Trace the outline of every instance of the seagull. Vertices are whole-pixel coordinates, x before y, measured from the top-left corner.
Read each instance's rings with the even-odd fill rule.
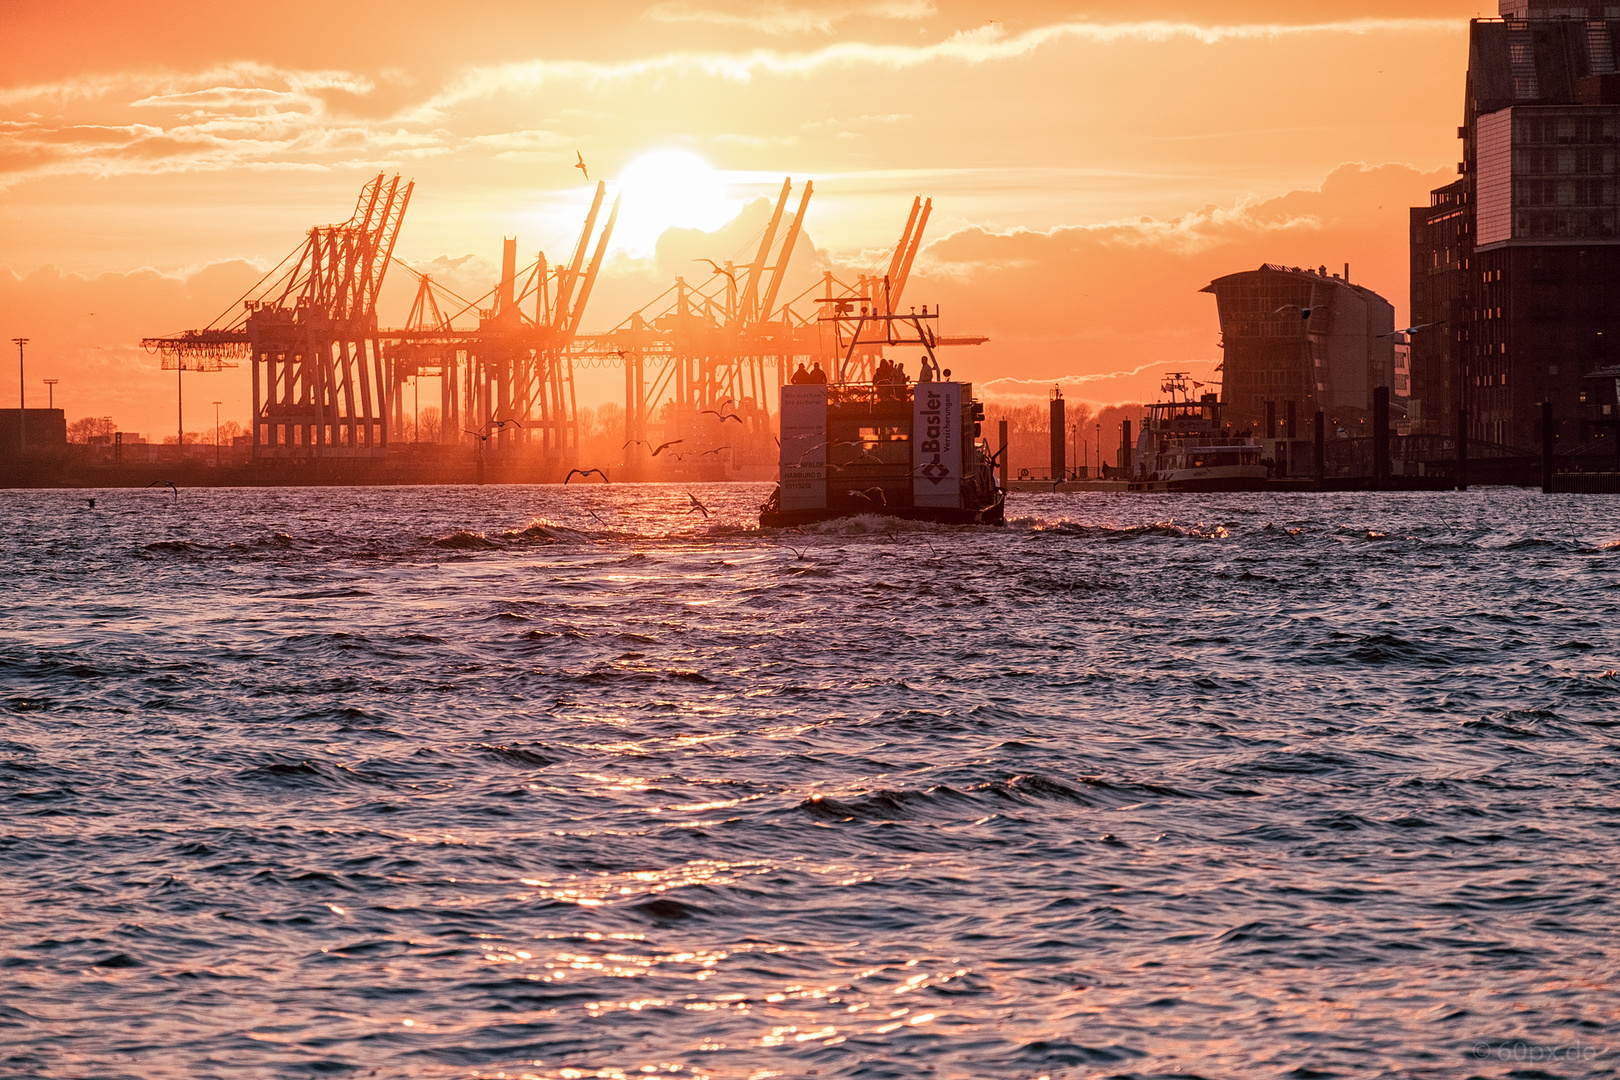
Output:
[[[569,483],[574,475],[580,475],[585,478],[593,474],[600,475],[605,483],[609,482],[608,474],[602,469],[593,468],[591,469],[573,469],[567,475],[564,482],[565,486]]]
[[[716,455],[721,452],[732,448],[728,445],[704,451],[699,454],[699,456]]]
[[[846,493],[850,496],[857,497],[869,502],[873,501],[872,494],[876,493],[876,500],[880,505],[887,506],[885,493],[881,487],[872,487],[862,491],[850,490]]]
[[[488,441],[492,432],[482,432],[469,429],[463,429],[464,432],[475,435],[481,442]]]
[[[577,160],[577,164],[573,167],[578,169],[584,174],[584,178],[588,181],[589,177],[588,169],[580,152],[576,151]]]
[[[1411,336],[1423,330],[1444,325],[1446,321],[1444,320],[1438,322],[1425,324],[1419,324],[1385,334],[1377,335],[1381,337]]]
[[[733,271],[725,269],[713,260],[705,258],[698,258],[691,261],[700,261],[708,263],[713,269],[713,275],[724,275],[731,279],[732,283],[736,283],[735,275]]]
[[[663,443],[656,447],[651,449],[651,456],[656,457],[663,451],[670,447],[684,442],[684,439],[678,439]],[[643,440],[632,440],[622,445],[622,449],[626,449],[631,445],[641,445],[651,447],[652,444]],[[681,455],[671,455],[678,457]]]
[[[716,415],[722,423],[728,420],[734,420],[741,424],[743,423],[741,417],[734,413],[724,413],[714,410],[702,410],[700,414]]]
[[[160,484],[167,486],[173,492],[176,503],[178,500],[178,489],[172,481],[164,479],[165,480],[154,480],[147,485],[148,488],[156,486]]]
[[[503,428],[508,425],[512,425],[521,429],[523,425],[515,419],[506,419],[496,420],[492,419],[488,424],[498,430]]]
[[[711,515],[708,510],[692,493],[687,493],[691,504],[691,509],[688,510],[688,514],[695,510],[701,512],[706,520]]]
[[[1272,314],[1276,315],[1286,311],[1293,310],[1299,312],[1302,320],[1307,321],[1318,311],[1323,309],[1326,305],[1318,305],[1310,307],[1302,307],[1298,305],[1285,305],[1275,310]]]

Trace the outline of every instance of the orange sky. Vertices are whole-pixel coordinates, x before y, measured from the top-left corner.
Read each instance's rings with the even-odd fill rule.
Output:
[[[1010,6],[946,0],[668,0],[598,4],[283,3],[259,7],[173,0],[161,4],[11,0],[3,15],[8,46],[0,94],[0,337],[29,336],[29,405],[42,405],[48,376],[69,416],[112,415],[126,431],[173,431],[173,383],[138,346],[138,337],[204,325],[317,224],[344,219],[364,178],[386,168],[418,181],[397,253],[468,290],[488,287],[505,234],[558,258],[576,234],[588,191],[571,165],[576,151],[626,197],[625,228],[584,322],[605,329],[657,294],[697,256],[728,258],[750,234],[785,174],[817,184],[794,277],[807,282],[824,266],[857,273],[897,239],[913,194],[933,196],[936,213],[907,300],[944,304],[944,329],[988,333],[993,343],[949,359],[959,374],[1008,395],[1067,378],[1070,395],[1106,402],[1151,394],[1164,368],[1206,371],[1219,357],[1213,300],[1196,292],[1214,276],[1266,262],[1343,267],[1406,311],[1406,207],[1455,174],[1468,17],[1495,12],[1456,2],[1022,3]],[[219,398],[227,418],[247,419],[247,372],[188,376],[188,429],[205,427]],[[701,159],[685,177],[647,166],[647,153],[675,148]],[[383,323],[403,322],[410,289],[401,274],[384,297]],[[14,354],[0,366],[0,387],[15,387]],[[667,225],[719,231],[666,236]],[[613,379],[585,385],[605,400]]]

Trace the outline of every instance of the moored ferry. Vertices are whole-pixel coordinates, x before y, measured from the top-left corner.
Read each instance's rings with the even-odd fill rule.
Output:
[[[1131,491],[1236,491],[1266,489],[1269,470],[1262,460],[1262,448],[1251,434],[1234,432],[1222,419],[1222,406],[1216,394],[1206,393],[1194,400],[1186,373],[1169,373],[1161,386],[1167,399],[1151,405],[1136,444],[1129,478]]]

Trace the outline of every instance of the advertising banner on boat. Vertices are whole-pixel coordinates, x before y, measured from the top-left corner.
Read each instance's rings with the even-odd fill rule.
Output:
[[[912,443],[913,455],[913,500],[916,507],[960,507],[960,492],[962,451],[959,428],[961,409],[961,384],[950,382],[928,382],[915,385]]]
[[[780,458],[780,504],[783,511],[824,509],[827,505],[826,469],[827,417],[827,388],[825,384],[785,385],[781,389]]]

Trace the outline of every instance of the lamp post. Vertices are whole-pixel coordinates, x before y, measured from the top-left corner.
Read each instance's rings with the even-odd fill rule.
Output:
[[[47,378],[41,381],[48,387],[48,410],[54,409],[54,385],[58,384],[60,380],[55,378]]]
[[[216,436],[215,440],[216,452],[216,469],[220,464],[220,415],[219,410],[222,403],[219,401],[212,402],[216,410]]]
[[[31,339],[19,337],[10,340],[17,345],[19,352],[19,453],[26,453],[25,422],[24,360],[24,347]]]

